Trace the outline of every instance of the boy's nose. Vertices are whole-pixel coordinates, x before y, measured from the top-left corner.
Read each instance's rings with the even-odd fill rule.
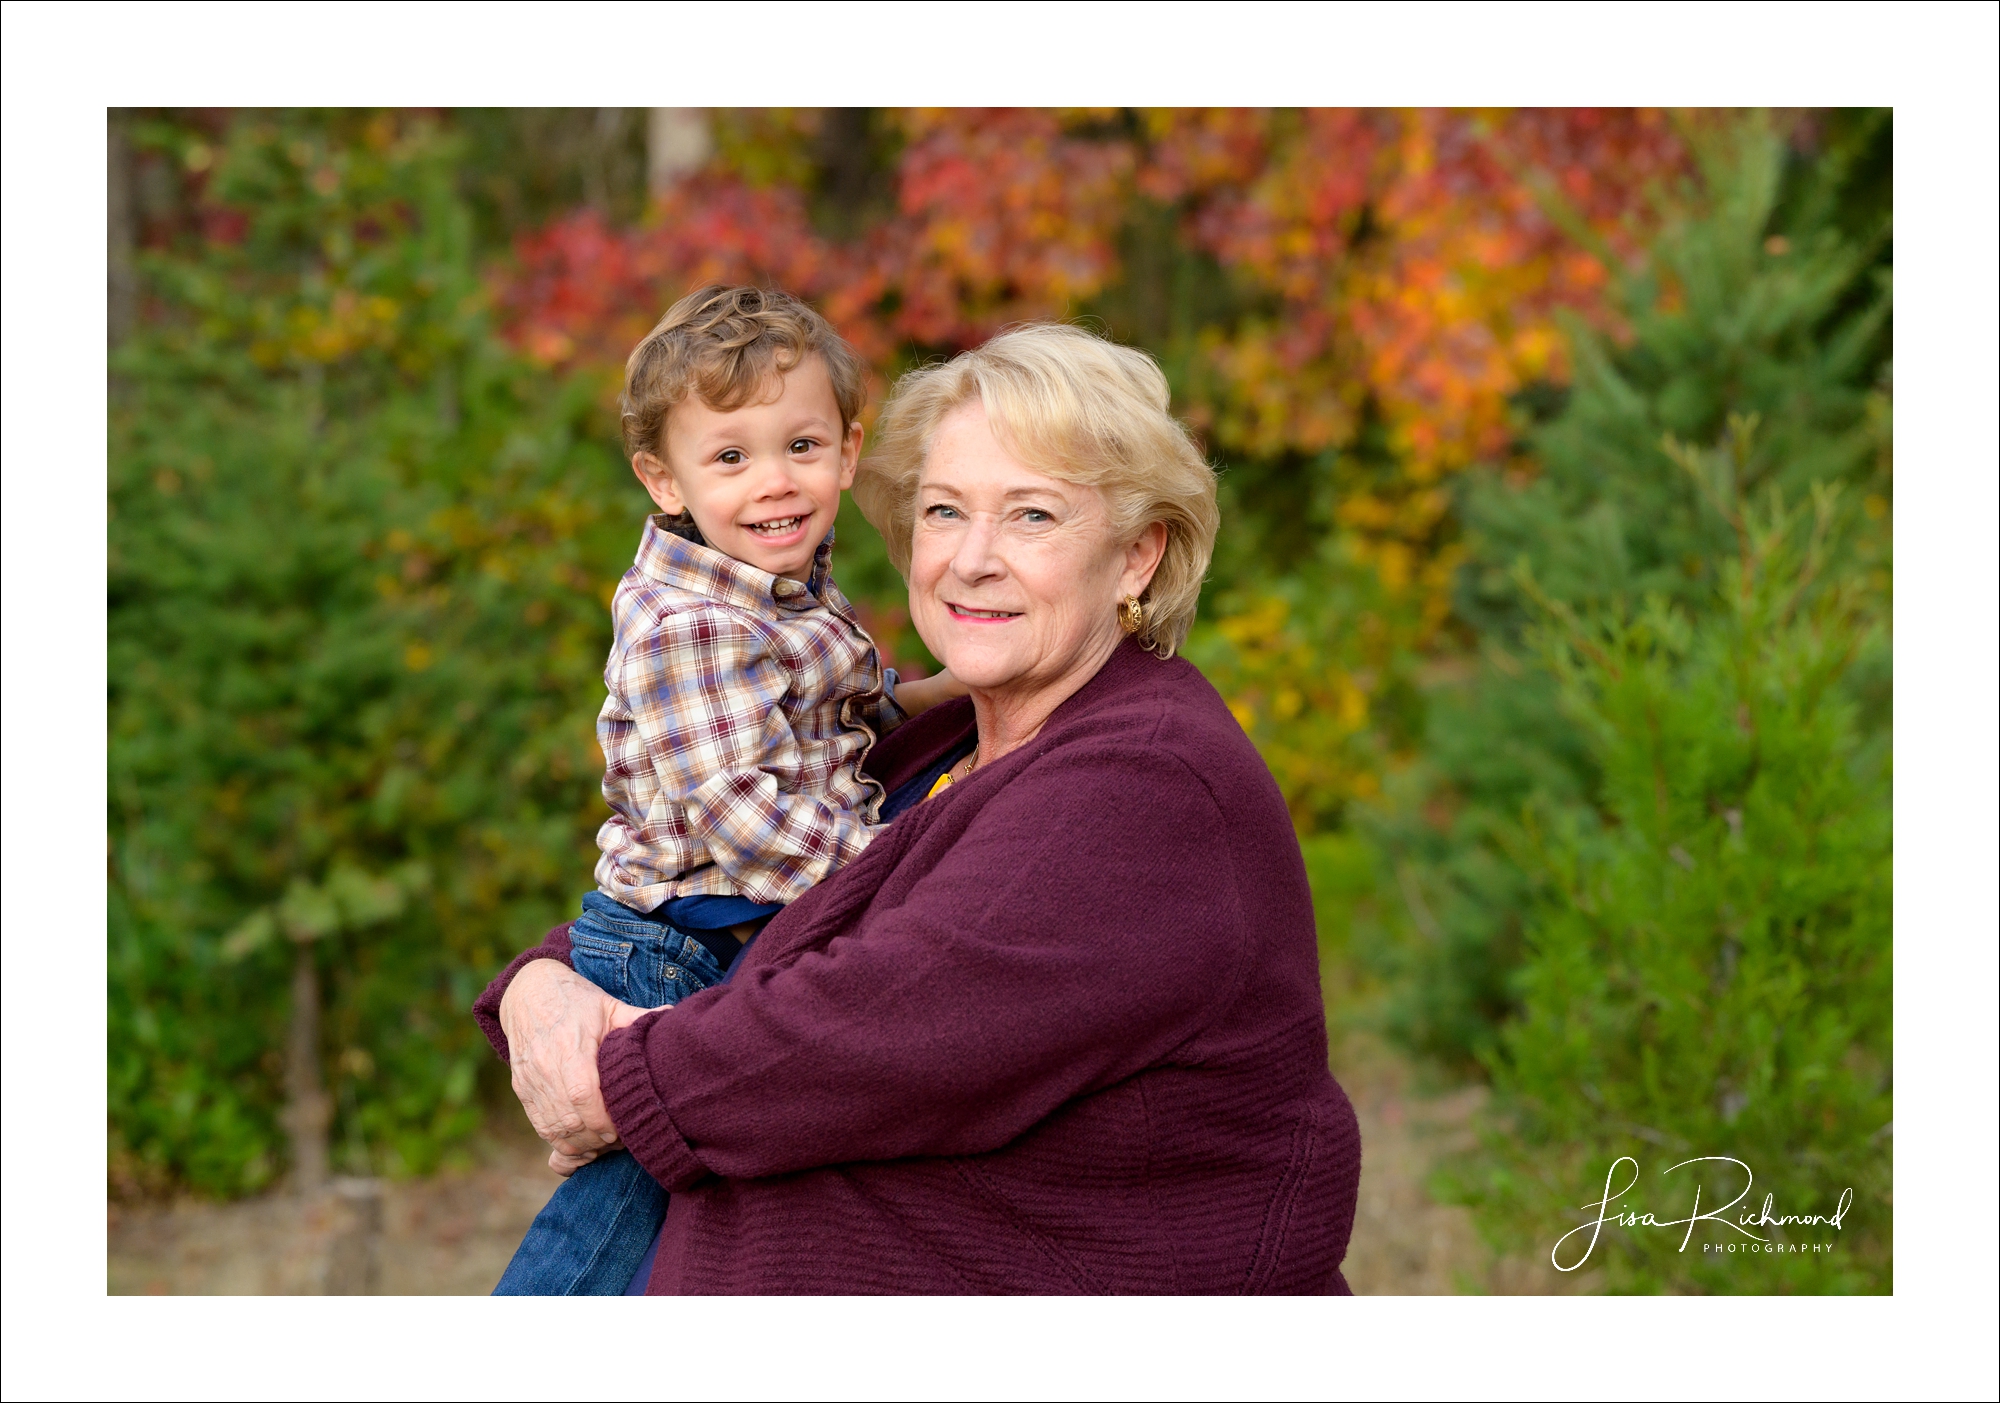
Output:
[[[774,460],[765,460],[758,476],[758,495],[767,498],[783,498],[798,491],[798,474],[792,473],[792,462],[786,458],[774,458]]]
[[[786,462],[779,461],[762,464],[754,482],[753,495],[758,500],[779,499],[793,494],[797,489],[797,483]]]

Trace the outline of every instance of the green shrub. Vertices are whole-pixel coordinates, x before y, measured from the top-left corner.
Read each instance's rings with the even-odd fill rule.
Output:
[[[238,119],[220,151],[189,130],[156,128],[146,138],[209,176],[210,218],[237,233],[150,255],[145,266],[154,312],[115,357],[110,439],[110,1115],[114,1180],[248,1192],[280,1173],[292,938],[310,939],[323,992],[322,1059],[335,1109],[334,1156],[350,1169],[424,1169],[479,1120],[475,1087],[494,1065],[466,1010],[498,962],[559,918],[590,881],[598,764],[592,729],[609,629],[605,605],[647,505],[619,461],[593,385],[558,385],[506,354],[487,325],[449,140],[420,122],[279,114]]]
[[[1699,617],[1657,595],[1634,612],[1607,611],[1593,621],[1544,594],[1540,650],[1564,714],[1576,725],[1603,780],[1595,805],[1535,804],[1511,848],[1533,887],[1517,989],[1521,1006],[1488,1056],[1502,1129],[1459,1172],[1456,1186],[1500,1242],[1547,1254],[1617,1167],[1617,1186],[1637,1181],[1609,1207],[1668,1221],[1691,1213],[1696,1182],[1706,1210],[1751,1187],[1729,1222],[1775,1195],[1774,1214],[1833,1214],[1851,1189],[1843,1225],[1756,1227],[1755,1236],[1703,1222],[1682,1251],[1684,1229],[1608,1226],[1588,1261],[1614,1290],[1888,1291],[1891,947],[1888,749],[1865,735],[1843,679],[1859,656],[1882,645],[1882,600],[1829,567],[1840,552],[1832,492],[1818,493],[1812,513],[1787,511],[1775,490],[1761,514],[1731,509],[1740,551],[1722,564],[1713,606]],[[1739,423],[1734,456],[1680,454],[1721,481],[1752,459]],[[1734,1165],[1671,1166],[1698,1156],[1728,1156],[1750,1167],[1754,1188]],[[1755,1242],[1832,1246],[1831,1252],[1745,1252]],[[1572,1268],[1584,1254],[1588,1230],[1565,1243],[1559,1264]]]

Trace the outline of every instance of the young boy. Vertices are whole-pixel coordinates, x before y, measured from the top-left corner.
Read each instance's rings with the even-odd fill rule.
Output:
[[[718,983],[762,922],[866,848],[884,792],[859,766],[875,740],[907,716],[963,691],[949,676],[898,682],[830,576],[833,520],[859,465],[864,368],[856,355],[812,308],[782,292],[712,286],[681,299],[629,356],[621,405],[624,438],[634,471],[662,513],[648,520],[635,562],[613,596],[614,636],[597,733],[607,762],[602,791],[613,812],[600,830],[596,883],[570,933],[575,971],[627,1004],[658,1008]],[[555,1191],[510,1264],[495,1294],[615,1294],[622,1292],[659,1231],[667,1196],[627,1152],[586,1163]]]

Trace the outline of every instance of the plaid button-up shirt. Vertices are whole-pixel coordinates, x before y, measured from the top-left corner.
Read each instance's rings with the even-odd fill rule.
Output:
[[[599,830],[596,880],[602,893],[634,909],[651,910],[672,897],[733,894],[768,903],[790,902],[861,853],[878,828],[871,825],[884,795],[879,783],[860,774],[860,763],[878,735],[904,719],[875,647],[830,575],[831,534],[817,551],[810,586],[759,570],[700,543],[698,535],[657,514],[648,521],[635,562],[613,595],[615,638],[604,675],[608,693],[596,728],[607,766],[602,789],[613,815]]]

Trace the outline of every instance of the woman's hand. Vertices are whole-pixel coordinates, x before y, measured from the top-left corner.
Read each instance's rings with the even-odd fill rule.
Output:
[[[602,1098],[597,1062],[598,1051],[609,1032],[635,1022],[646,1011],[620,1002],[554,959],[539,959],[521,968],[502,998],[499,1018],[509,1046],[513,1088],[537,1134],[551,1145],[550,1167],[563,1176],[617,1146],[620,1140]]]

